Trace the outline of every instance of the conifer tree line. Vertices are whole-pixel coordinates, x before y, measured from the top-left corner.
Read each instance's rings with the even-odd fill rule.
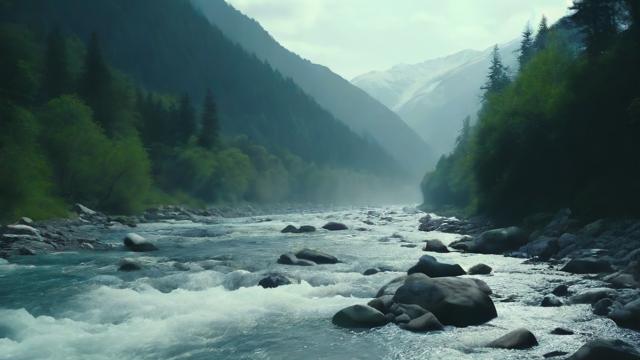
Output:
[[[640,105],[640,27],[638,19],[639,0],[575,0],[570,8],[571,14],[550,27],[544,17],[535,32],[527,25],[523,31],[518,56],[519,70],[513,74],[503,65],[497,46],[493,52],[484,91],[483,104],[475,125],[465,121],[453,153],[441,158],[435,171],[426,175],[422,184],[425,207],[434,210],[490,215],[498,221],[511,222],[539,212],[553,212],[566,206],[586,217],[640,215],[640,186],[633,179],[640,175],[640,164],[635,160],[640,150]]]

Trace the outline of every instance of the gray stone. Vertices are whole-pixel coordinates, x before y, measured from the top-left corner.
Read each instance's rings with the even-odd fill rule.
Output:
[[[299,233],[306,233],[315,232],[316,230],[317,229],[313,226],[309,225],[302,225],[298,230]]]
[[[436,316],[429,312],[424,314],[408,322],[409,323],[398,325],[403,329],[414,332],[424,332],[444,330],[444,327],[437,318]]]
[[[378,268],[369,268],[363,272],[363,275],[368,276],[376,274],[380,272],[380,269]]]
[[[97,212],[93,210],[92,210],[85,206],[79,203],[76,203],[74,206],[74,212],[75,210],[77,214],[81,215],[92,216],[97,214]]]
[[[412,267],[408,271],[409,276],[414,273],[422,273],[430,277],[437,277],[458,276],[467,274],[458,264],[447,264],[438,262],[435,258],[429,255],[423,255],[419,260],[417,264]]]
[[[287,285],[292,283],[290,279],[285,276],[281,274],[273,273],[274,274],[269,274],[264,278],[259,281],[258,285],[264,288],[275,288],[280,286]]]
[[[609,315],[609,316],[618,326],[635,330],[640,332],[640,298],[636,300],[628,303],[622,307],[618,307],[613,309]]]
[[[549,259],[553,255],[558,252],[560,248],[558,239],[550,237],[545,236],[541,236],[533,241],[521,247],[519,251],[523,252],[533,257],[538,257],[542,259]]]
[[[548,295],[543,298],[541,305],[543,307],[558,307],[563,305],[562,301],[555,296],[551,295]]]
[[[317,250],[309,249],[304,249],[295,253],[296,257],[300,259],[311,261],[317,264],[333,264],[338,263],[338,259],[331,255],[321,252]]]
[[[386,295],[392,295],[392,296],[396,293],[397,289],[403,285],[408,276],[407,275],[403,275],[392,280],[381,288],[379,290],[376,295],[376,297],[380,297]]]
[[[447,247],[439,240],[435,239],[436,240],[427,240],[423,249],[423,251],[442,253],[448,253],[449,251]]]
[[[471,275],[487,275],[491,273],[493,269],[489,266],[481,263],[482,264],[477,264],[473,266],[468,270],[468,274]]]
[[[637,281],[632,274],[621,272],[618,272],[611,274],[604,277],[603,280],[609,283],[612,287],[617,288],[638,288],[640,284]]]
[[[125,258],[120,260],[118,267],[118,271],[124,272],[128,272],[137,271],[142,269],[142,265],[140,263],[133,259],[127,258]]]
[[[347,230],[348,228],[345,224],[334,222],[329,222],[323,226],[323,230],[324,229],[331,231],[336,231]]]
[[[608,288],[594,288],[581,293],[570,297],[570,302],[574,304],[593,304],[604,298],[616,298],[618,294],[615,290]]]
[[[402,313],[399,315],[394,314],[395,316],[395,322],[398,323],[407,323],[412,320],[411,319],[409,315],[404,313]]]
[[[512,331],[497,339],[491,342],[487,345],[488,347],[508,349],[527,349],[538,345],[536,337],[529,330],[522,328]]]
[[[306,266],[313,266],[317,264],[314,262],[302,259],[298,259],[294,254],[290,253],[286,253],[286,254],[281,255],[278,260],[277,263],[285,265]]]
[[[152,243],[141,236],[137,234],[133,233],[128,233],[125,237],[123,241],[126,248],[132,251],[137,252],[146,252],[158,250],[158,248]]]
[[[567,354],[568,354],[568,352],[560,351],[553,351],[551,352],[546,353],[542,356],[545,358],[551,358],[556,357],[563,356]]]
[[[553,289],[552,294],[556,295],[557,296],[566,296],[569,294],[568,287],[567,285],[563,284],[562,285],[558,285],[557,287]]]
[[[570,356],[567,360],[601,360],[605,359],[610,360],[640,360],[640,354],[636,348],[629,344],[620,340],[610,339],[596,339],[590,341],[581,347],[577,352]]]
[[[611,306],[613,305],[613,300],[610,298],[602,298],[592,305],[592,311],[595,315],[604,316],[608,315],[609,314],[611,310]]]
[[[559,327],[558,327],[551,331],[551,334],[556,335],[573,335],[574,333],[573,331],[565,328]]]
[[[569,273],[580,274],[601,273],[614,272],[609,261],[604,259],[600,259],[593,257],[584,257],[586,258],[571,259],[560,271],[571,272]]]
[[[526,244],[527,240],[526,233],[521,229],[517,227],[508,227],[510,228],[505,228],[490,230],[481,234],[478,238],[474,239],[470,248],[468,251],[476,253],[493,254],[501,254],[508,251],[517,249]]]
[[[341,310],[333,316],[332,321],[335,325],[346,328],[370,328],[384,326],[389,322],[383,313],[369,306],[361,305],[354,305]]]
[[[298,233],[299,231],[300,230],[293,225],[288,225],[280,231],[282,232],[280,233]]]
[[[393,295],[382,295],[384,296],[377,297],[370,301],[367,305],[385,314],[390,312],[393,304]]]

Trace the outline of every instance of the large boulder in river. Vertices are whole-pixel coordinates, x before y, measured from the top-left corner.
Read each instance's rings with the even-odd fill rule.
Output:
[[[128,233],[125,237],[123,241],[125,247],[130,250],[136,252],[146,252],[158,250],[158,249],[153,243],[139,235],[135,233]]]
[[[594,288],[585,291],[576,295],[570,297],[570,302],[574,304],[594,304],[600,300],[605,298],[609,298],[613,299],[617,297],[618,293],[614,290],[609,288]]]
[[[137,261],[134,259],[126,258],[122,258],[124,259],[121,259],[118,265],[118,271],[124,272],[128,272],[137,271],[142,269],[142,265]]]
[[[464,275],[467,273],[457,264],[451,264],[441,263],[437,261],[437,259],[432,256],[428,255],[423,255],[419,260],[417,264],[412,267],[407,271],[409,275],[416,273],[422,273],[430,277],[438,277],[457,276]]]
[[[488,347],[508,349],[527,349],[538,345],[537,340],[533,333],[526,329],[521,328],[512,331],[497,339],[491,342],[487,345]]]
[[[313,226],[309,225],[302,225],[298,230],[299,233],[306,233],[315,232],[316,230],[317,229]]]
[[[383,313],[369,306],[363,305],[353,305],[341,310],[333,316],[332,321],[335,325],[346,328],[372,328],[386,325],[388,322]]]
[[[444,327],[437,318],[436,316],[429,312],[427,312],[422,315],[413,319],[406,323],[400,324],[399,323],[399,327],[406,330],[414,332],[423,332],[443,330]]]
[[[477,253],[490,254],[501,254],[508,251],[518,249],[527,242],[527,235],[523,230],[517,227],[509,227],[498,229],[490,230],[483,233],[478,237],[474,239],[468,251]]]
[[[294,254],[290,253],[286,253],[286,254],[281,255],[277,261],[277,263],[285,265],[306,266],[312,266],[316,265],[316,263],[312,261],[297,258]]]
[[[280,233],[298,233],[299,231],[299,229],[293,225],[288,225],[280,231],[282,232]]]
[[[432,240],[427,240],[423,249],[423,251],[432,252],[443,253],[447,253],[449,252],[448,248],[439,240],[436,239]]]
[[[628,303],[622,307],[614,308],[612,312],[609,314],[609,318],[611,318],[618,326],[635,330],[640,332],[640,299],[638,299],[629,303]]]
[[[490,297],[474,280],[454,277],[431,278],[421,273],[416,273],[408,276],[403,285],[398,288],[393,299],[394,303],[409,304],[415,304],[434,314],[443,325],[465,326],[482,324],[496,317],[497,313],[494,305]]]
[[[344,224],[336,222],[329,222],[323,226],[323,230],[324,229],[332,231],[337,231],[346,230],[349,228]]]
[[[583,258],[579,258],[570,260],[561,270],[562,271],[578,274],[603,273],[608,273],[613,272],[610,262],[608,260],[591,257],[587,257]]]
[[[640,352],[631,345],[620,340],[608,339],[596,339],[590,341],[581,347],[577,352],[570,356],[567,360],[601,360],[605,359],[612,360],[640,360]]]
[[[288,285],[292,283],[290,279],[281,274],[273,273],[268,275],[259,281],[258,285],[264,288],[274,288],[285,285]]]
[[[317,264],[333,264],[338,263],[338,259],[333,256],[316,250],[310,249],[305,249],[298,251],[295,255],[297,258],[311,261]]]
[[[407,275],[406,275],[395,278],[381,288],[379,290],[376,295],[377,299],[378,298],[385,295],[391,295],[393,296],[396,292],[398,288],[402,286],[408,277]]]
[[[468,274],[471,275],[487,275],[491,273],[493,269],[489,266],[485,264],[480,263],[475,265],[470,268],[469,267]]]

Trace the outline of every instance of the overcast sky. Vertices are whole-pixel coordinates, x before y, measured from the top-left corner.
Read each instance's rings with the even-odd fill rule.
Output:
[[[571,0],[227,0],[230,4],[261,23],[264,28],[285,47],[314,62],[327,66],[347,79],[372,70],[383,70],[400,63],[416,63],[432,58],[447,55],[463,49],[484,49],[494,44],[507,42],[519,36],[528,20],[535,27],[544,13],[552,22],[565,15]]]

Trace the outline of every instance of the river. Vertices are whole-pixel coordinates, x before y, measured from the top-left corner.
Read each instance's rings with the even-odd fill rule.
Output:
[[[485,325],[421,334],[404,331],[392,324],[374,330],[354,331],[334,327],[331,316],[343,307],[368,302],[382,285],[405,272],[424,252],[420,249],[425,239],[441,239],[445,244],[457,239],[458,235],[417,231],[419,214],[397,207],[344,209],[322,212],[224,219],[212,224],[169,222],[140,225],[133,231],[155,242],[160,250],[149,253],[130,253],[120,246],[123,236],[132,229],[124,227],[78,229],[114,246],[112,250],[70,252],[0,259],[0,359],[365,359],[541,359],[543,354],[557,350],[572,353],[593,336],[615,337],[633,344],[640,344],[640,334],[616,326],[611,320],[593,315],[589,304],[548,308],[539,306],[542,297],[559,284],[570,284],[573,291],[599,286],[598,281],[556,271],[546,264],[524,265],[522,259],[462,253],[434,254],[441,262],[459,263],[465,270],[477,263],[486,263],[495,269],[492,275],[480,276],[493,290],[498,317]],[[280,254],[307,247],[320,250],[339,257],[341,264],[306,267],[280,265],[275,262]],[[486,343],[517,327],[529,328],[541,344],[529,350],[497,350],[484,347]],[[350,227],[348,231],[332,232],[321,230],[308,234],[281,234],[280,230],[288,224],[321,226],[328,221],[341,221]],[[268,290],[255,285],[267,272],[280,272],[301,282]],[[123,257],[134,257],[144,264],[143,271],[117,272],[117,264]],[[389,267],[392,271],[363,277],[362,271],[375,266]],[[551,335],[550,331],[557,327],[571,328],[576,335],[565,336]],[[363,220],[372,220],[374,225],[366,225]]]

